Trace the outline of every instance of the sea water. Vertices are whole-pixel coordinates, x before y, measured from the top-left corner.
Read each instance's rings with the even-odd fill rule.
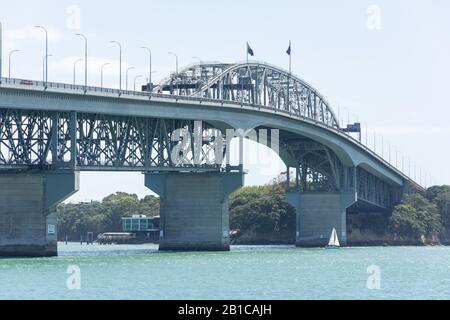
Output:
[[[450,247],[393,247],[343,248],[339,250],[303,249],[287,246],[233,246],[231,252],[203,253],[184,253],[158,252],[158,247],[153,245],[127,246],[91,246],[59,243],[59,257],[36,259],[0,259],[0,299],[149,299],[153,300],[176,299],[261,299],[266,300],[295,299],[450,299]]]

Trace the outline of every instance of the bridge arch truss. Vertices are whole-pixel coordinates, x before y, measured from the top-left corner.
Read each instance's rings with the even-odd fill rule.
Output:
[[[164,80],[155,88],[155,92],[204,98],[248,104],[270,109],[286,111],[297,116],[313,120],[334,128],[339,128],[339,120],[330,105],[322,95],[309,84],[289,72],[266,63],[250,62],[249,63],[227,64],[198,64],[188,67]]]

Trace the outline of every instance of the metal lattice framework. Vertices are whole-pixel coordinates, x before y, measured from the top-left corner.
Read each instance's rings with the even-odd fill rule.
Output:
[[[337,191],[341,189],[341,180],[342,166],[340,161],[328,147],[305,138],[302,138],[287,142],[285,147],[297,163],[296,178],[296,185],[302,192],[319,191]]]
[[[67,168],[77,168],[83,170],[170,171],[221,170],[226,152],[227,142],[221,132],[202,122],[200,126],[193,121],[185,120],[158,119],[69,112],[26,111],[20,110],[0,109],[0,168],[48,169]],[[389,208],[400,200],[400,188],[395,188],[361,168],[345,168],[333,151],[324,145],[309,139],[283,132],[282,137],[283,146],[296,163],[296,188],[302,192],[333,192],[355,187],[358,192],[358,197],[365,202],[383,208]],[[200,143],[201,154],[197,155],[193,146]],[[173,153],[178,153],[178,162],[174,161]]]
[[[288,170],[287,185],[288,190],[293,188],[300,192],[337,192],[343,190],[356,190],[358,194],[358,198],[367,206],[385,209],[390,208],[396,204],[401,200],[401,188],[390,185],[378,177],[361,168],[345,167],[336,155],[331,149],[324,145],[304,137],[296,137],[285,132],[282,137],[284,146],[290,157],[295,160],[295,177],[290,176],[292,170]]]
[[[219,170],[222,165],[227,143],[220,133],[204,122],[199,129],[193,121],[115,116],[111,115],[67,113],[0,109],[0,167],[16,167],[23,166],[30,168],[61,167],[74,166],[89,170],[155,170],[198,169]],[[193,147],[201,143],[200,154],[196,154]],[[200,141],[195,140],[195,130],[199,130]],[[223,140],[218,145],[217,136]],[[172,155],[179,152],[176,158]]]
[[[195,64],[164,80],[155,88],[155,92],[206,98],[250,104],[267,108],[286,111],[295,115],[323,123],[330,127],[339,128],[339,121],[329,104],[322,95],[309,84],[287,71],[265,63],[250,62],[238,64],[222,64],[218,63],[208,64]]]

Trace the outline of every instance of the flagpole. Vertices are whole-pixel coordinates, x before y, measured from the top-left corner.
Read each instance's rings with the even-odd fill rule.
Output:
[[[289,47],[288,51],[289,55],[289,69],[288,86],[287,90],[288,100],[288,106],[289,112],[291,112],[291,108],[290,93],[290,86],[292,74],[292,52],[291,39],[289,42]]]
[[[289,71],[292,76],[292,45],[290,40],[289,45],[289,47],[291,51],[291,53],[289,55]]]
[[[248,65],[249,59],[249,44],[247,41],[246,52],[246,61]]]

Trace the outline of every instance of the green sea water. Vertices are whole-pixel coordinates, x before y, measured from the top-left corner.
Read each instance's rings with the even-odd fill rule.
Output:
[[[258,299],[269,300],[292,299],[450,299],[450,247],[394,247],[346,248],[339,250],[309,249],[299,249],[292,247],[233,247],[231,252],[211,253],[160,253],[153,245],[133,246],[82,246],[78,244],[62,244],[59,245],[60,256],[56,258],[34,259],[0,259],[0,299],[149,299],[153,300],[176,299]],[[71,285],[74,275],[66,273],[76,267],[76,282],[80,288],[75,290]]]

